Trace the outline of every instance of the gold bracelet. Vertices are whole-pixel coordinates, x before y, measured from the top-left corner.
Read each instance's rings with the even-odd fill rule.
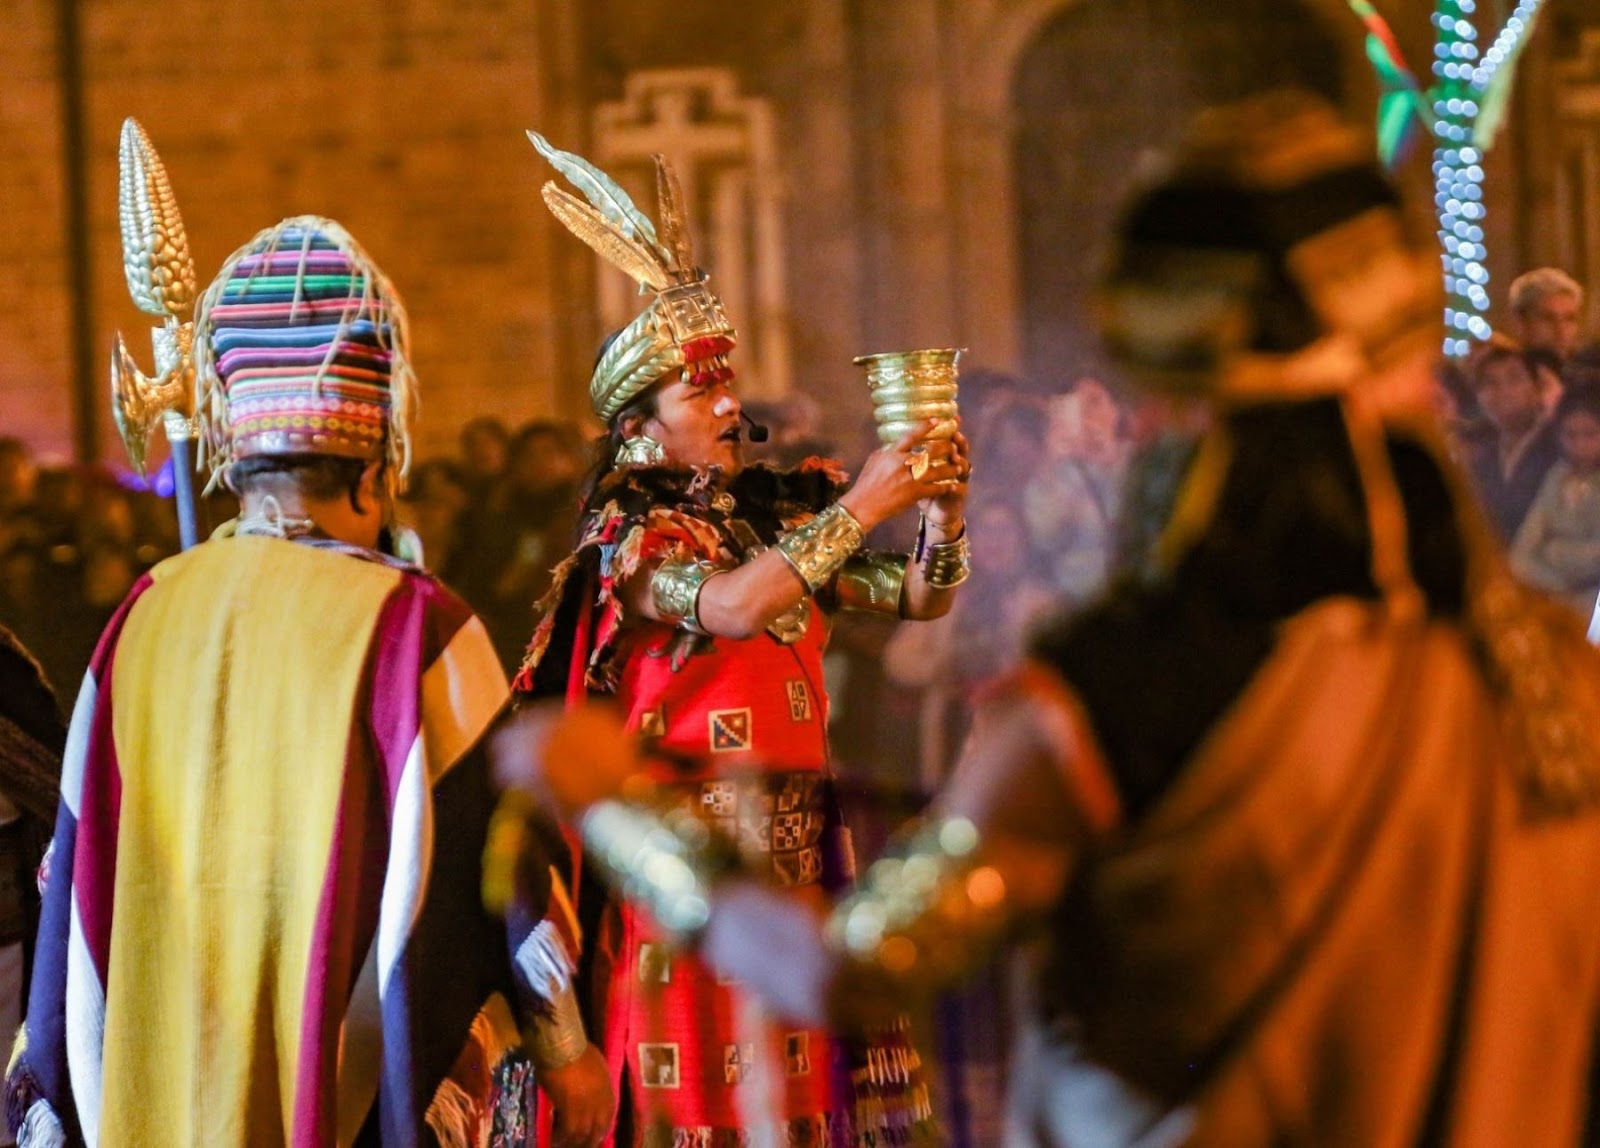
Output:
[[[698,619],[698,598],[705,582],[714,575],[724,573],[723,569],[708,561],[689,559],[668,559],[657,568],[651,579],[650,586],[653,606],[660,620],[698,634],[706,634]]]
[[[1002,932],[1008,916],[1008,891],[1000,872],[978,860],[979,834],[973,823],[961,817],[925,824],[871,866],[858,890],[838,904],[824,927],[829,946],[860,968],[875,970],[906,989],[921,990],[939,986],[980,962]]]
[[[850,555],[860,547],[864,539],[864,529],[841,504],[832,503],[810,520],[783,537],[776,547],[813,595],[825,586]]]
[[[923,577],[927,585],[935,589],[952,589],[966,581],[971,576],[970,547],[967,534],[965,530],[955,541],[927,545],[923,565]]]
[[[526,1050],[537,1068],[548,1070],[564,1067],[577,1061],[589,1046],[575,989],[569,983],[553,993],[547,1001],[548,1014],[532,1019],[524,1036]]]
[[[837,604],[841,610],[886,614],[901,616],[903,607],[902,595],[907,563],[906,555],[869,552],[859,552],[848,558],[840,570],[835,585]]]

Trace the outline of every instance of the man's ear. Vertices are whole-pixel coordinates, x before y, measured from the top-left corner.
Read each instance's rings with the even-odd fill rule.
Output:
[[[644,427],[648,420],[643,414],[633,414],[623,419],[620,425],[622,433],[624,439],[631,439],[642,433]]]
[[[386,461],[379,459],[371,462],[363,469],[357,488],[357,512],[363,515],[382,513]]]

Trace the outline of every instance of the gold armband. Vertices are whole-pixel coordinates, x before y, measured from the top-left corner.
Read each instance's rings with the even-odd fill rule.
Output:
[[[908,989],[934,989],[980,963],[1006,924],[1007,889],[1000,872],[975,860],[980,837],[974,824],[962,817],[925,824],[898,853],[873,863],[858,891],[839,904],[825,926],[829,946],[846,956],[857,969],[889,978]]]
[[[905,555],[870,552],[859,552],[846,559],[834,584],[838,607],[843,610],[903,616],[902,594],[907,562]]]
[[[845,562],[861,545],[864,539],[864,529],[844,507],[835,502],[778,541],[777,548],[813,595],[824,587]]]
[[[689,559],[668,559],[657,568],[651,579],[650,586],[653,606],[660,620],[698,634],[706,633],[698,621],[698,598],[705,581],[724,570],[711,562]]]
[[[964,530],[960,537],[952,542],[931,544],[926,547],[923,563],[923,577],[928,586],[937,589],[953,589],[967,580],[971,576],[970,545],[967,534]]]

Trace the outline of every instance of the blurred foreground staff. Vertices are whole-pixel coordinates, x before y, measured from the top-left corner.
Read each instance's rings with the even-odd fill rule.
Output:
[[[966,760],[926,823],[823,923],[707,862],[719,852],[619,801],[597,802],[580,819],[590,850],[708,960],[796,1018],[870,1019],[953,977],[979,953],[1029,930],[1040,936],[1030,1046],[1010,1084],[1014,1145],[1575,1144],[1585,1135],[1600,972],[1591,885],[1600,857],[1600,665],[1562,610],[1513,585],[1434,433],[1427,398],[1438,311],[1436,254],[1405,236],[1399,204],[1361,142],[1310,97],[1280,94],[1203,116],[1166,173],[1131,200],[1100,300],[1108,343],[1147,386],[1206,396],[1217,414],[1179,496],[1154,579],[1112,590],[1097,606],[1036,636],[1031,664],[987,705]],[[556,795],[581,799],[552,755]]]

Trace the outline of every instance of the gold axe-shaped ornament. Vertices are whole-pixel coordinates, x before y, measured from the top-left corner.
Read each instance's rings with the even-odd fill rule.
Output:
[[[149,439],[159,421],[174,449],[175,477],[180,487],[188,484],[194,456],[188,448],[195,435],[195,366],[193,356],[193,313],[197,294],[195,270],[182,220],[163,164],[141,125],[130,116],[123,124],[120,142],[119,212],[125,275],[130,297],[143,312],[163,317],[163,325],[152,330],[156,369],[155,378],[143,375],[118,332],[111,360],[112,412],[132,465],[143,477]]]

